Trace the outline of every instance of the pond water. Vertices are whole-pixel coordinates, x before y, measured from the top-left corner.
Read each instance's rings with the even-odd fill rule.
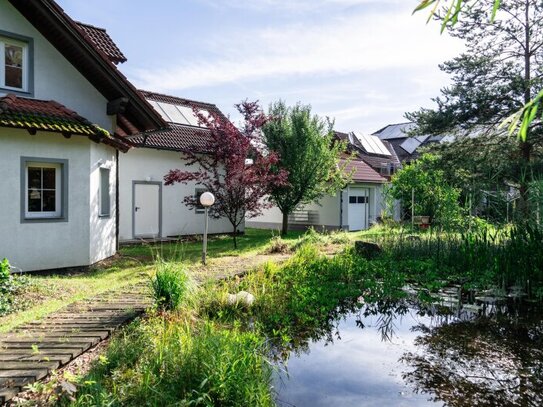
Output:
[[[491,307],[484,312],[465,309],[453,314],[418,308],[407,304],[381,304],[362,307],[360,311],[342,316],[333,321],[333,328],[323,337],[313,339],[288,354],[274,380],[277,405],[282,406],[436,406],[543,406],[543,320],[539,312],[522,314]]]

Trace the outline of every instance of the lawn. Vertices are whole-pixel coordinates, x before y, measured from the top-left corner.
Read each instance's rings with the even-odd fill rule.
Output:
[[[208,246],[209,267],[195,267],[201,259],[202,242],[198,240],[150,245],[143,244],[121,247],[120,254],[87,272],[65,274],[35,275],[31,277],[29,286],[24,289],[17,301],[19,310],[0,318],[0,333],[8,331],[29,321],[39,319],[74,302],[86,299],[109,290],[115,290],[148,279],[153,270],[154,257],[159,256],[166,260],[183,262],[201,276],[207,274],[218,274],[220,269],[228,269],[227,263],[236,262],[238,266],[265,252],[277,231],[248,229],[244,235],[238,238],[238,249],[233,249],[233,242],[231,236],[211,236]],[[285,241],[295,242],[303,232],[291,232]]]

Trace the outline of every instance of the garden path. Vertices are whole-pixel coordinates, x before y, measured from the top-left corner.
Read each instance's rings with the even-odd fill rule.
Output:
[[[71,304],[65,308],[40,320],[27,323],[18,327],[11,333],[0,335],[0,405],[2,405],[22,391],[23,387],[47,376],[51,371],[63,366],[107,338],[115,329],[144,312],[151,303],[149,296],[145,292],[146,284],[139,284],[125,287],[119,290],[106,292],[89,299]]]

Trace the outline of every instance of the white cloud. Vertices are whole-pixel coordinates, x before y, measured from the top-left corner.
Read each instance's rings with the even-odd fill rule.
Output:
[[[405,0],[202,0],[206,3],[215,7],[228,8],[236,8],[246,10],[266,11],[271,10],[284,10],[294,12],[318,11],[326,8],[345,7],[357,6],[369,4],[405,4]]]
[[[396,12],[389,14],[374,12],[328,19],[321,23],[305,22],[267,28],[234,31],[226,38],[216,38],[206,41],[208,53],[205,58],[184,60],[161,68],[154,66],[133,71],[132,76],[141,87],[165,91],[180,90],[195,87],[214,86],[230,82],[243,82],[259,80],[272,80],[285,77],[328,75],[380,70],[390,68],[409,68],[417,66],[434,66],[458,52],[459,45],[447,36],[440,36],[435,25],[426,26],[423,19],[413,18],[407,12]],[[339,2],[356,1],[352,0],[329,0]],[[271,3],[276,0],[264,0]]]

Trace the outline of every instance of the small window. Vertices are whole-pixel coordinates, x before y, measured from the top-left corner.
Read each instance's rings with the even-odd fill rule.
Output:
[[[349,203],[352,204],[356,204],[357,202],[357,197],[355,196],[350,196],[349,199]]]
[[[368,203],[367,202],[367,197],[363,196],[358,196],[357,199],[357,203],[362,204]]]
[[[99,194],[100,198],[100,217],[109,217],[111,214],[111,208],[110,185],[110,169],[104,168],[100,168],[100,190]]]
[[[195,208],[195,213],[200,214],[206,213],[205,212],[205,208],[200,203],[200,197],[205,191],[206,193],[206,189],[200,188],[196,188],[195,193],[195,197],[197,204]]]
[[[7,89],[22,91],[28,91],[28,44],[24,42],[2,37],[0,37],[0,87]]]
[[[59,218],[62,214],[62,196],[61,164],[27,162],[25,170],[25,217],[30,219],[37,218]]]

